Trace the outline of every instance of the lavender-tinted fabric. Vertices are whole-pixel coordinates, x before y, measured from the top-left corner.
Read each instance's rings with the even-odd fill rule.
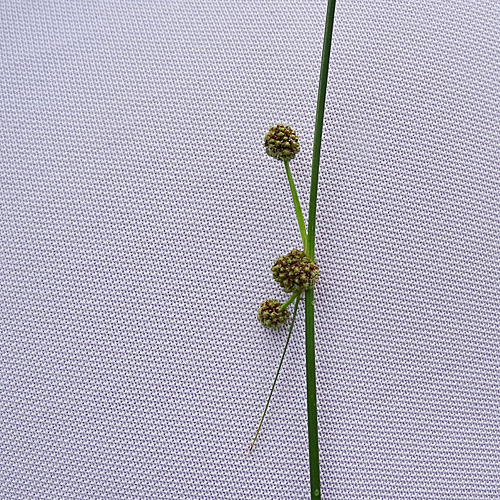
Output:
[[[301,243],[283,167],[265,155],[262,140],[270,124],[283,121],[297,128],[303,150],[291,164],[302,203],[306,204],[326,1],[230,0],[1,0],[0,5],[0,496],[1,500],[305,499],[309,496],[303,314],[302,310],[269,412],[253,455],[246,455],[285,342],[286,332],[266,332],[256,321],[256,306],[266,298],[284,299],[269,271],[273,260]],[[500,9],[499,0],[338,0],[327,103],[318,205],[317,256],[322,274],[316,297],[319,434],[324,500],[498,500],[500,496]]]

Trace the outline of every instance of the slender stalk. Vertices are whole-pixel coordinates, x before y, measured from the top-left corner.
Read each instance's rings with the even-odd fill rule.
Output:
[[[315,127],[313,148],[312,167],[309,207],[308,230],[308,241],[309,245],[308,252],[308,256],[312,259],[314,259],[317,196],[320,156],[326,95],[331,46],[334,16],[335,10],[336,0],[328,0],[324,36],[318,95]]]
[[[320,476],[319,453],[317,413],[316,392],[315,353],[314,330],[314,293],[313,289],[309,289],[305,295],[306,333],[306,370],[307,392],[308,427],[309,447],[310,476],[311,496],[312,499],[320,499]]]
[[[307,234],[302,211],[300,203],[288,161],[284,161],[287,176],[291,191],[296,214],[301,236],[304,250],[307,255]]]
[[[278,308],[280,310],[286,309],[295,299],[296,298],[298,297],[299,293],[294,293],[296,294],[291,295],[287,301]]]
[[[254,438],[250,447],[249,452],[251,452],[255,443],[261,428],[272,396],[281,368],[284,360],[288,345],[290,340],[294,325],[300,300],[300,296],[296,296],[294,309],[290,326],[288,336],[286,342],[279,365],[273,382],[271,390],[268,397],[264,411]]]
[[[314,260],[316,217],[317,194],[321,145],[328,74],[334,17],[336,0],[328,0],[324,36],[317,105],[313,150],[308,226],[308,236],[307,255]],[[316,500],[321,499],[318,433],[316,391],[315,353],[314,328],[314,289],[309,289],[305,295],[306,356],[307,405],[308,413],[308,428],[311,499]]]

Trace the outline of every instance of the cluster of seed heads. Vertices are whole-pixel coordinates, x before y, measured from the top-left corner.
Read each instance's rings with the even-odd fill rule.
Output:
[[[286,255],[278,258],[271,269],[274,278],[286,293],[300,293],[313,287],[317,282],[319,278],[319,267],[302,251],[295,249]],[[286,308],[281,309],[282,304],[276,300],[271,299],[261,303],[257,316],[260,323],[269,328],[277,328],[283,325],[289,319],[289,313]]]
[[[294,249],[288,254],[277,259],[271,269],[274,277],[286,293],[300,293],[314,286],[319,277],[319,268],[313,261],[306,256],[305,252]],[[290,162],[300,150],[297,133],[290,127],[281,124],[271,127],[264,140],[264,145],[268,155],[278,160]],[[260,323],[269,328],[277,328],[283,325],[289,319],[289,313],[286,308],[282,308],[282,304],[276,300],[270,299],[260,304],[257,316]]]
[[[272,126],[266,135],[264,141],[264,145],[266,149],[266,153],[270,156],[278,160],[290,162],[300,150],[297,133],[290,127],[279,123],[277,126]]]
[[[273,299],[269,299],[262,303],[261,304],[258,311],[258,319],[261,324],[266,327],[271,328],[277,328],[284,324],[288,320],[289,314],[288,309],[280,309],[281,303]]]
[[[305,252],[294,249],[288,254],[277,259],[272,268],[273,277],[280,285],[286,293],[292,293],[301,292],[313,287],[319,278],[319,268],[310,258],[306,256]]]

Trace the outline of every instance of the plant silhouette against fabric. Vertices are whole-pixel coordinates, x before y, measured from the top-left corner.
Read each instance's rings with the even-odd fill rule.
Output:
[[[314,286],[318,282],[319,272],[314,253],[316,226],[316,212],[320,156],[328,75],[336,0],[328,0],[325,25],[318,92],[312,159],[308,222],[307,231],[289,163],[300,151],[298,136],[293,128],[283,124],[273,125],[263,139],[267,155],[283,162],[291,193],[304,251],[295,249],[286,256],[278,258],[272,268],[273,277],[287,293],[293,293],[286,302],[280,305],[276,300],[269,300],[261,304],[258,314],[259,321],[265,326],[272,328],[278,327],[286,322],[285,316],[288,305],[295,300],[295,306],[288,335],[280,362],[256,433],[249,450],[252,450],[263,423],[282,365],[291,336],[301,295],[305,293],[306,373],[310,484],[311,500],[320,500],[321,495],[316,390],[314,310]]]

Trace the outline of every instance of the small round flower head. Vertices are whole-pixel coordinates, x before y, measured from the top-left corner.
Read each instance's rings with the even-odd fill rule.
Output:
[[[264,141],[264,145],[266,149],[266,153],[270,156],[281,161],[291,161],[300,150],[297,133],[290,127],[279,123],[277,126],[272,126],[266,135]]]
[[[294,249],[288,254],[277,259],[272,268],[273,277],[280,285],[286,293],[292,293],[304,291],[313,287],[319,278],[319,267],[310,259],[306,256],[305,252]]]
[[[261,304],[258,311],[257,317],[260,323],[264,326],[268,328],[278,328],[284,324],[287,320],[289,316],[289,312],[285,309],[281,310],[279,308],[282,304],[276,300],[270,299],[262,303]]]

